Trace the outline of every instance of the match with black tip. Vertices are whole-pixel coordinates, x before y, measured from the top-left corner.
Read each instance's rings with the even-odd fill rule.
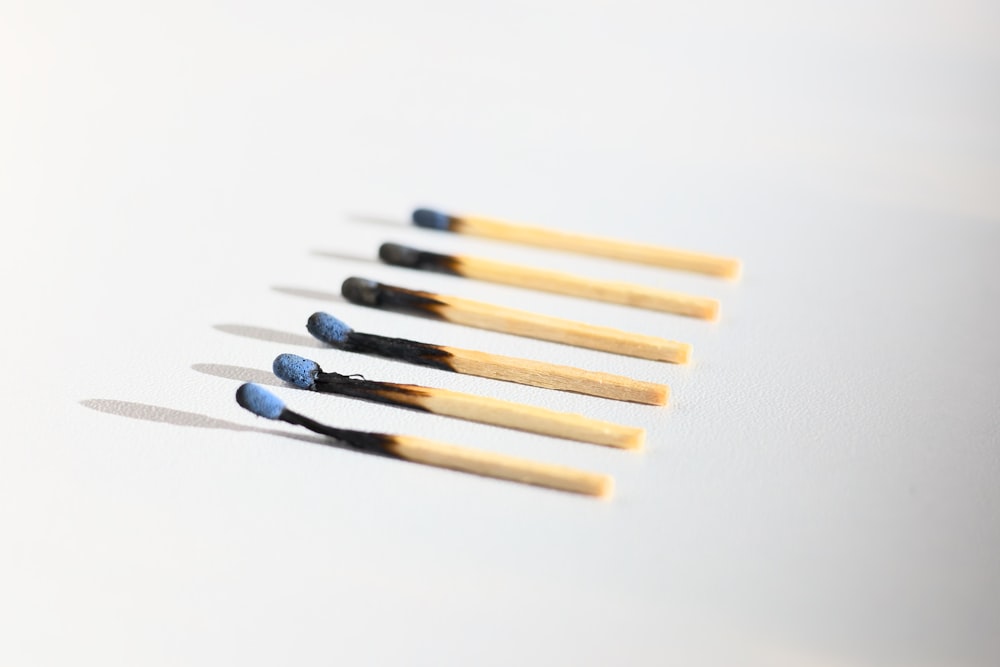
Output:
[[[358,277],[349,277],[342,285],[342,295],[350,302],[364,306],[451,322],[483,329],[641,358],[682,364],[690,362],[692,346],[688,343],[589,324],[452,296],[408,289]]]
[[[292,354],[281,354],[273,361],[273,370],[277,377],[300,388],[323,393],[343,395],[372,402],[406,408],[529,432],[621,448],[634,449],[641,447],[646,433],[642,429],[591,419],[580,415],[557,412],[537,407],[443,389],[414,385],[372,381],[364,378],[325,372],[315,361]]]
[[[382,244],[379,249],[379,256],[382,261],[390,265],[454,275],[463,275],[460,266],[462,261],[455,256],[425,251],[395,243],[388,242]]]
[[[402,313],[415,314],[437,319],[443,319],[440,310],[444,304],[436,298],[433,293],[407,289],[388,285],[360,277],[350,277],[343,282],[341,290],[343,297],[352,303]]]
[[[540,268],[497,261],[486,258],[436,253],[394,243],[383,243],[379,249],[380,260],[391,265],[418,270],[441,273],[516,287],[537,290],[709,320],[717,319],[720,306],[718,299],[670,291],[643,285],[611,280],[603,280]]]

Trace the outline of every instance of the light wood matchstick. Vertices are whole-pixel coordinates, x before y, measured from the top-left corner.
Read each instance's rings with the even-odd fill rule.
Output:
[[[412,219],[417,226],[515,243],[598,256],[665,267],[732,279],[740,278],[741,264],[740,259],[587,235],[560,231],[542,227],[532,226],[479,216],[465,215],[452,215],[429,209],[418,209],[413,212]]]
[[[383,243],[379,250],[379,258],[388,264],[421,270],[431,271],[491,282],[621,304],[704,319],[713,320],[718,316],[719,302],[714,299],[657,289],[623,282],[594,280],[569,274],[463,255],[439,254],[393,243]]]
[[[342,295],[353,303],[402,313],[420,315],[474,327],[647,359],[687,364],[691,353],[691,344],[557,318],[465,299],[392,286],[352,276],[342,283]]]
[[[415,409],[441,415],[556,437],[626,449],[642,448],[645,433],[642,429],[502,400],[425,386],[372,381],[361,378],[326,372],[314,361],[292,354],[283,354],[274,359],[273,372],[283,380],[302,388],[324,393],[344,395],[379,403]]]
[[[600,497],[610,497],[613,491],[613,479],[606,475],[489,452],[465,448],[410,436],[364,432],[327,426],[286,408],[281,400],[258,385],[246,383],[237,390],[236,399],[239,405],[259,416],[301,426],[345,444],[357,450],[422,464],[558,490]]]
[[[324,312],[315,312],[308,320],[307,329],[316,338],[338,349],[388,358],[447,371],[550,389],[573,392],[606,398],[661,406],[667,402],[669,390],[666,385],[640,381],[614,374],[583,370],[578,368],[445,346],[434,345],[405,339],[387,337],[355,331],[342,321]]]

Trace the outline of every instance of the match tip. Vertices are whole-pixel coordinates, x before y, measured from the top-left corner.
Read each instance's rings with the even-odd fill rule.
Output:
[[[304,389],[312,389],[315,384],[315,378],[322,370],[316,362],[293,354],[286,354],[277,356],[273,363],[273,373],[284,381]]]
[[[387,264],[411,268],[415,268],[419,265],[421,252],[414,248],[394,243],[388,242],[382,244],[379,249],[379,258]]]
[[[378,298],[381,285],[375,281],[358,277],[350,277],[342,283],[341,294],[350,302],[363,305],[374,306],[378,306]]]
[[[306,326],[309,333],[319,340],[335,347],[342,345],[353,331],[353,329],[340,320],[324,312],[316,312],[309,317]]]
[[[283,402],[276,396],[257,384],[246,383],[237,388],[236,397],[237,403],[245,409],[261,417],[273,420],[279,419],[285,407]]]
[[[430,209],[422,208],[418,208],[413,211],[412,216],[412,220],[415,225],[420,227],[447,231],[450,227],[452,217],[444,213]]]

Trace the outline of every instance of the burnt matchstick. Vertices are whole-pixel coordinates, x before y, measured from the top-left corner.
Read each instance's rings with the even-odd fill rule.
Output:
[[[350,277],[343,282],[341,290],[344,297],[352,303],[397,312],[428,317],[479,328],[647,359],[687,364],[691,353],[690,344],[557,318],[465,299],[387,285],[359,277]]]
[[[498,240],[659,266],[732,279],[737,279],[742,271],[740,259],[664,247],[567,232],[509,222],[491,218],[467,215],[452,215],[431,209],[419,208],[412,213],[412,222],[420,227],[488,238]]]
[[[360,451],[379,454],[402,460],[489,477],[593,496],[610,497],[613,489],[613,479],[606,475],[522,459],[500,454],[465,448],[409,436],[364,432],[327,426],[288,409],[278,397],[256,384],[246,383],[237,388],[236,399],[239,405],[258,416],[304,427],[311,431],[327,436]]]
[[[420,410],[441,415],[556,437],[626,449],[642,448],[645,434],[643,429],[587,418],[579,415],[552,411],[542,408],[447,390],[414,385],[372,381],[356,377],[326,372],[314,361],[292,354],[281,354],[273,361],[273,372],[281,379],[300,388],[325,393],[344,395],[378,403]]]
[[[621,304],[704,319],[713,320],[718,316],[719,302],[714,299],[657,289],[623,282],[594,280],[569,274],[463,255],[440,254],[393,243],[385,243],[380,246],[379,257],[383,262],[392,265],[459,276],[473,279]]]
[[[545,388],[653,405],[665,405],[670,390],[665,385],[640,381],[618,375],[589,371],[571,367],[407,340],[357,332],[340,320],[324,312],[316,312],[308,318],[307,329],[316,338],[338,349],[388,358],[447,371]]]

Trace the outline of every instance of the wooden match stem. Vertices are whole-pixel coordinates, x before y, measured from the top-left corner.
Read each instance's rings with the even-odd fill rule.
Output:
[[[388,264],[421,270],[439,272],[498,283],[605,301],[707,319],[715,319],[718,314],[719,302],[709,298],[689,295],[620,282],[594,280],[563,273],[466,256],[441,254],[392,243],[383,243],[379,249],[379,258]]]
[[[669,396],[669,388],[665,385],[640,381],[617,375],[522,359],[488,354],[481,352],[448,347],[441,347],[452,355],[448,362],[455,372],[539,387],[652,405],[665,405]]]
[[[690,360],[691,344],[552,317],[449,296],[435,295],[434,298],[442,304],[436,310],[440,317],[449,321],[474,327],[641,358],[683,364]]]
[[[642,429],[584,417],[576,414],[559,412],[543,408],[486,397],[440,389],[420,387],[421,395],[412,402],[433,413],[550,436],[626,449],[641,449],[646,432]]]
[[[451,230],[458,233],[529,245],[660,266],[737,280],[741,271],[741,263],[739,259],[575,233],[564,232],[547,228],[513,223],[486,217],[462,215],[452,217]]]
[[[300,426],[345,443],[358,450],[370,453],[387,455],[413,462],[506,480],[520,482],[553,489],[609,498],[613,490],[613,477],[552,464],[541,463],[500,454],[465,448],[414,437],[357,431],[328,426],[285,408],[281,414],[281,420]]]
[[[573,392],[606,398],[655,405],[665,405],[670,389],[665,385],[640,381],[619,375],[584,370],[573,367],[417,342],[352,331],[345,340],[334,345],[340,349],[365,354],[374,355],[453,372],[550,389]]]
[[[608,498],[613,492],[613,477],[556,465],[537,462],[496,453],[460,447],[409,436],[391,436],[391,442],[385,446],[389,452],[401,458],[414,462],[500,479],[519,482],[553,489]]]
[[[432,317],[475,327],[637,357],[686,364],[691,354],[691,344],[581,323],[454,297],[388,285],[360,277],[349,277],[342,283],[341,293],[350,302],[371,307]]]
[[[559,412],[543,408],[444,389],[415,385],[380,382],[353,378],[335,373],[321,373],[315,378],[314,391],[344,395],[382,403],[418,408],[436,414],[561,438],[627,449],[640,448],[644,441],[644,429],[589,418],[576,414]]]

